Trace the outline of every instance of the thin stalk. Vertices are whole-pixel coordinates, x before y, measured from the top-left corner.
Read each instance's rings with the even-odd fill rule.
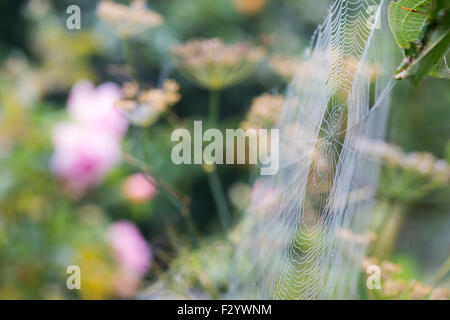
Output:
[[[231,215],[229,211],[226,199],[220,180],[219,175],[214,167],[208,174],[208,180],[211,191],[218,211],[222,226],[225,232],[226,233],[231,225]],[[210,93],[209,106],[209,110],[208,127],[211,128],[217,126],[219,118],[220,98],[220,91],[216,90],[211,90]]]
[[[141,161],[128,154],[124,154],[124,160],[128,163],[133,165],[140,169],[148,181],[160,190],[180,213],[185,220],[190,238],[193,246],[198,247],[198,238],[196,234],[196,230],[189,207],[190,199],[177,190],[168,183],[162,179],[154,171],[153,173],[148,163],[149,155],[147,147],[147,133],[145,130],[144,134],[144,138],[142,142],[144,157],[144,162]],[[154,180],[147,178],[151,174]]]
[[[135,67],[135,61],[133,53],[133,47],[132,49],[131,39],[127,37],[126,37],[122,39],[122,51],[125,62],[128,66],[129,71],[130,69],[131,77],[135,80],[139,82],[139,80],[140,80]]]
[[[446,276],[450,271],[450,257],[447,258],[447,259],[442,265],[436,273],[428,282],[434,285],[438,284],[439,281],[446,277]]]
[[[220,91],[216,90],[211,90],[210,92],[209,105],[209,127],[211,128],[216,126],[218,122],[219,116],[220,96]]]
[[[127,163],[135,167],[139,170],[146,175],[151,175],[154,179],[154,181],[150,181],[154,184],[156,183],[159,188],[167,195],[170,195],[170,199],[172,199],[176,208],[182,210],[186,210],[190,200],[179,191],[162,179],[155,173],[151,169],[151,168],[142,161],[138,159],[127,153],[123,153],[123,160]]]
[[[208,173],[208,179],[209,183],[213,196],[215,202],[217,207],[222,226],[225,232],[227,232],[231,224],[231,216],[229,212],[226,200],[220,181],[219,177],[216,170],[214,170]]]
[[[384,209],[389,210],[386,215],[385,220],[381,229],[378,235],[376,243],[373,251],[373,255],[381,260],[386,259],[390,257],[394,250],[397,238],[405,219],[405,206],[399,203],[389,203]]]

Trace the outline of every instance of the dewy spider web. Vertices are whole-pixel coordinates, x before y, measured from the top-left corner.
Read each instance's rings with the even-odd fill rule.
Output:
[[[357,284],[367,241],[359,241],[367,231],[380,166],[361,152],[358,145],[369,139],[384,139],[393,71],[389,42],[393,43],[386,21],[387,0],[335,0],[329,9],[324,22],[315,32],[305,59],[288,88],[283,114],[278,125],[280,132],[280,171],[274,176],[261,179],[254,191],[251,204],[232,238],[236,246],[230,290],[227,298],[282,299],[357,298]]]

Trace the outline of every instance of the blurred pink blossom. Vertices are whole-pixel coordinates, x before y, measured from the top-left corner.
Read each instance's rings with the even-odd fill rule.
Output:
[[[104,177],[108,173],[119,163],[121,156],[121,147],[117,139],[103,132],[95,131],[91,128],[87,128],[77,123],[63,122],[56,125],[53,129],[52,133],[55,149],[51,159],[51,168],[53,172],[65,182],[69,190],[77,195],[83,193],[86,189],[99,183]]]
[[[139,289],[141,282],[141,277],[123,271],[119,271],[115,276],[114,282],[114,286],[117,293],[120,297],[125,298],[129,298],[133,296]]]
[[[96,88],[88,81],[80,81],[72,89],[68,101],[68,111],[71,116],[71,121],[57,124],[53,129],[52,134],[54,146],[54,152],[51,159],[51,169],[66,185],[71,194],[77,196],[81,195],[89,188],[98,184],[119,163],[121,155],[121,148],[120,143],[128,127],[128,121],[114,106],[114,102],[120,97],[120,90],[118,86],[112,83],[105,83]]]
[[[123,191],[125,198],[134,203],[142,203],[146,202],[150,200],[155,196],[156,190],[154,186],[150,183],[148,179],[152,179],[150,176],[146,177],[144,174],[138,173],[127,177],[123,184]]]
[[[91,127],[103,132],[108,132],[115,137],[122,138],[126,132],[128,126],[128,122],[126,118],[113,104],[120,98],[120,87],[113,83],[104,83],[96,88],[88,81],[84,80],[79,82],[72,88],[68,101],[68,110],[74,120],[88,127]]]
[[[108,239],[111,246],[113,248],[114,256],[119,265],[119,269],[116,280],[117,281],[116,286],[120,295],[125,297],[130,296],[136,291],[143,276],[150,269],[152,256],[151,250],[147,243],[138,230],[130,221],[122,220],[111,225],[108,231]]]
[[[108,231],[108,240],[114,251],[115,257],[122,269],[129,273],[141,276],[145,274],[150,269],[152,256],[151,251],[146,241],[142,236],[137,228],[130,221],[122,220],[111,225]]]

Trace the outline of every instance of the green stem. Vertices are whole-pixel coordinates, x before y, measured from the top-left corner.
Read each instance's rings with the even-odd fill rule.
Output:
[[[127,64],[131,74],[131,77],[135,80],[139,82],[139,78],[135,67],[134,55],[133,54],[133,49],[130,38],[126,37],[122,39],[122,44],[123,56],[126,64]]]
[[[376,243],[373,251],[373,255],[381,260],[386,259],[390,257],[394,250],[397,238],[405,219],[405,208],[403,204],[397,203],[393,203],[391,202],[386,205],[381,207],[385,210],[387,210],[384,222],[378,235]]]
[[[219,177],[216,170],[211,171],[213,172],[208,173],[208,179],[209,183],[213,196],[215,202],[217,207],[222,226],[226,233],[231,224],[231,216],[229,212],[226,200],[220,181]]]
[[[450,271],[450,257],[448,257],[446,261],[443,264],[432,278],[432,279],[429,280],[429,283],[436,285],[441,280],[446,277],[446,276]]]
[[[208,180],[212,193],[219,215],[223,229],[226,233],[231,225],[231,215],[229,211],[226,199],[220,180],[219,175],[214,167],[211,172],[208,172]],[[220,90],[211,90],[210,93],[209,108],[208,127],[213,128],[217,126],[219,119],[220,97]]]
[[[208,123],[210,128],[216,126],[218,122],[219,118],[219,114],[220,96],[220,91],[216,90],[212,90],[210,91],[209,110],[209,119]]]

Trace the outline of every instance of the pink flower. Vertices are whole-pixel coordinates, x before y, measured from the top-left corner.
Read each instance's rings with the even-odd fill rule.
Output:
[[[117,139],[103,132],[87,128],[77,123],[63,122],[54,127],[52,133],[55,149],[51,159],[51,168],[53,172],[65,182],[69,190],[77,195],[81,194],[88,188],[97,184],[119,163],[121,156],[121,147]]]
[[[115,223],[108,229],[108,239],[110,244],[114,251],[114,256],[122,270],[123,271],[128,274],[140,277],[144,275],[151,267],[151,260],[152,256],[151,251],[147,243],[138,230],[132,223],[124,220]]]
[[[115,102],[120,98],[120,89],[115,83],[106,83],[102,84],[96,88],[88,81],[84,80],[79,82],[72,88],[68,102],[68,110],[74,120],[82,124],[87,127],[91,127],[103,132],[108,132],[112,135],[118,138],[122,138],[126,132],[128,125],[128,121],[124,115],[114,106]]]
[[[128,127],[128,122],[114,106],[114,102],[120,97],[120,90],[118,86],[112,83],[105,83],[96,88],[89,81],[80,81],[72,88],[68,102],[68,111],[72,117],[71,121],[57,124],[52,133],[55,150],[51,160],[51,168],[54,173],[63,180],[71,193],[76,196],[80,196],[89,188],[96,185],[119,163],[121,155],[120,143]]]
[[[139,289],[141,282],[141,277],[121,271],[119,271],[115,276],[114,281],[114,285],[116,292],[120,297],[125,298],[129,298],[133,296]]]
[[[150,183],[148,179],[153,179],[150,177],[146,178],[143,174],[137,173],[139,174],[134,174],[130,176],[124,181],[123,186],[123,191],[124,195],[130,202],[137,203],[144,203],[150,200],[155,196],[156,190],[154,186]]]

